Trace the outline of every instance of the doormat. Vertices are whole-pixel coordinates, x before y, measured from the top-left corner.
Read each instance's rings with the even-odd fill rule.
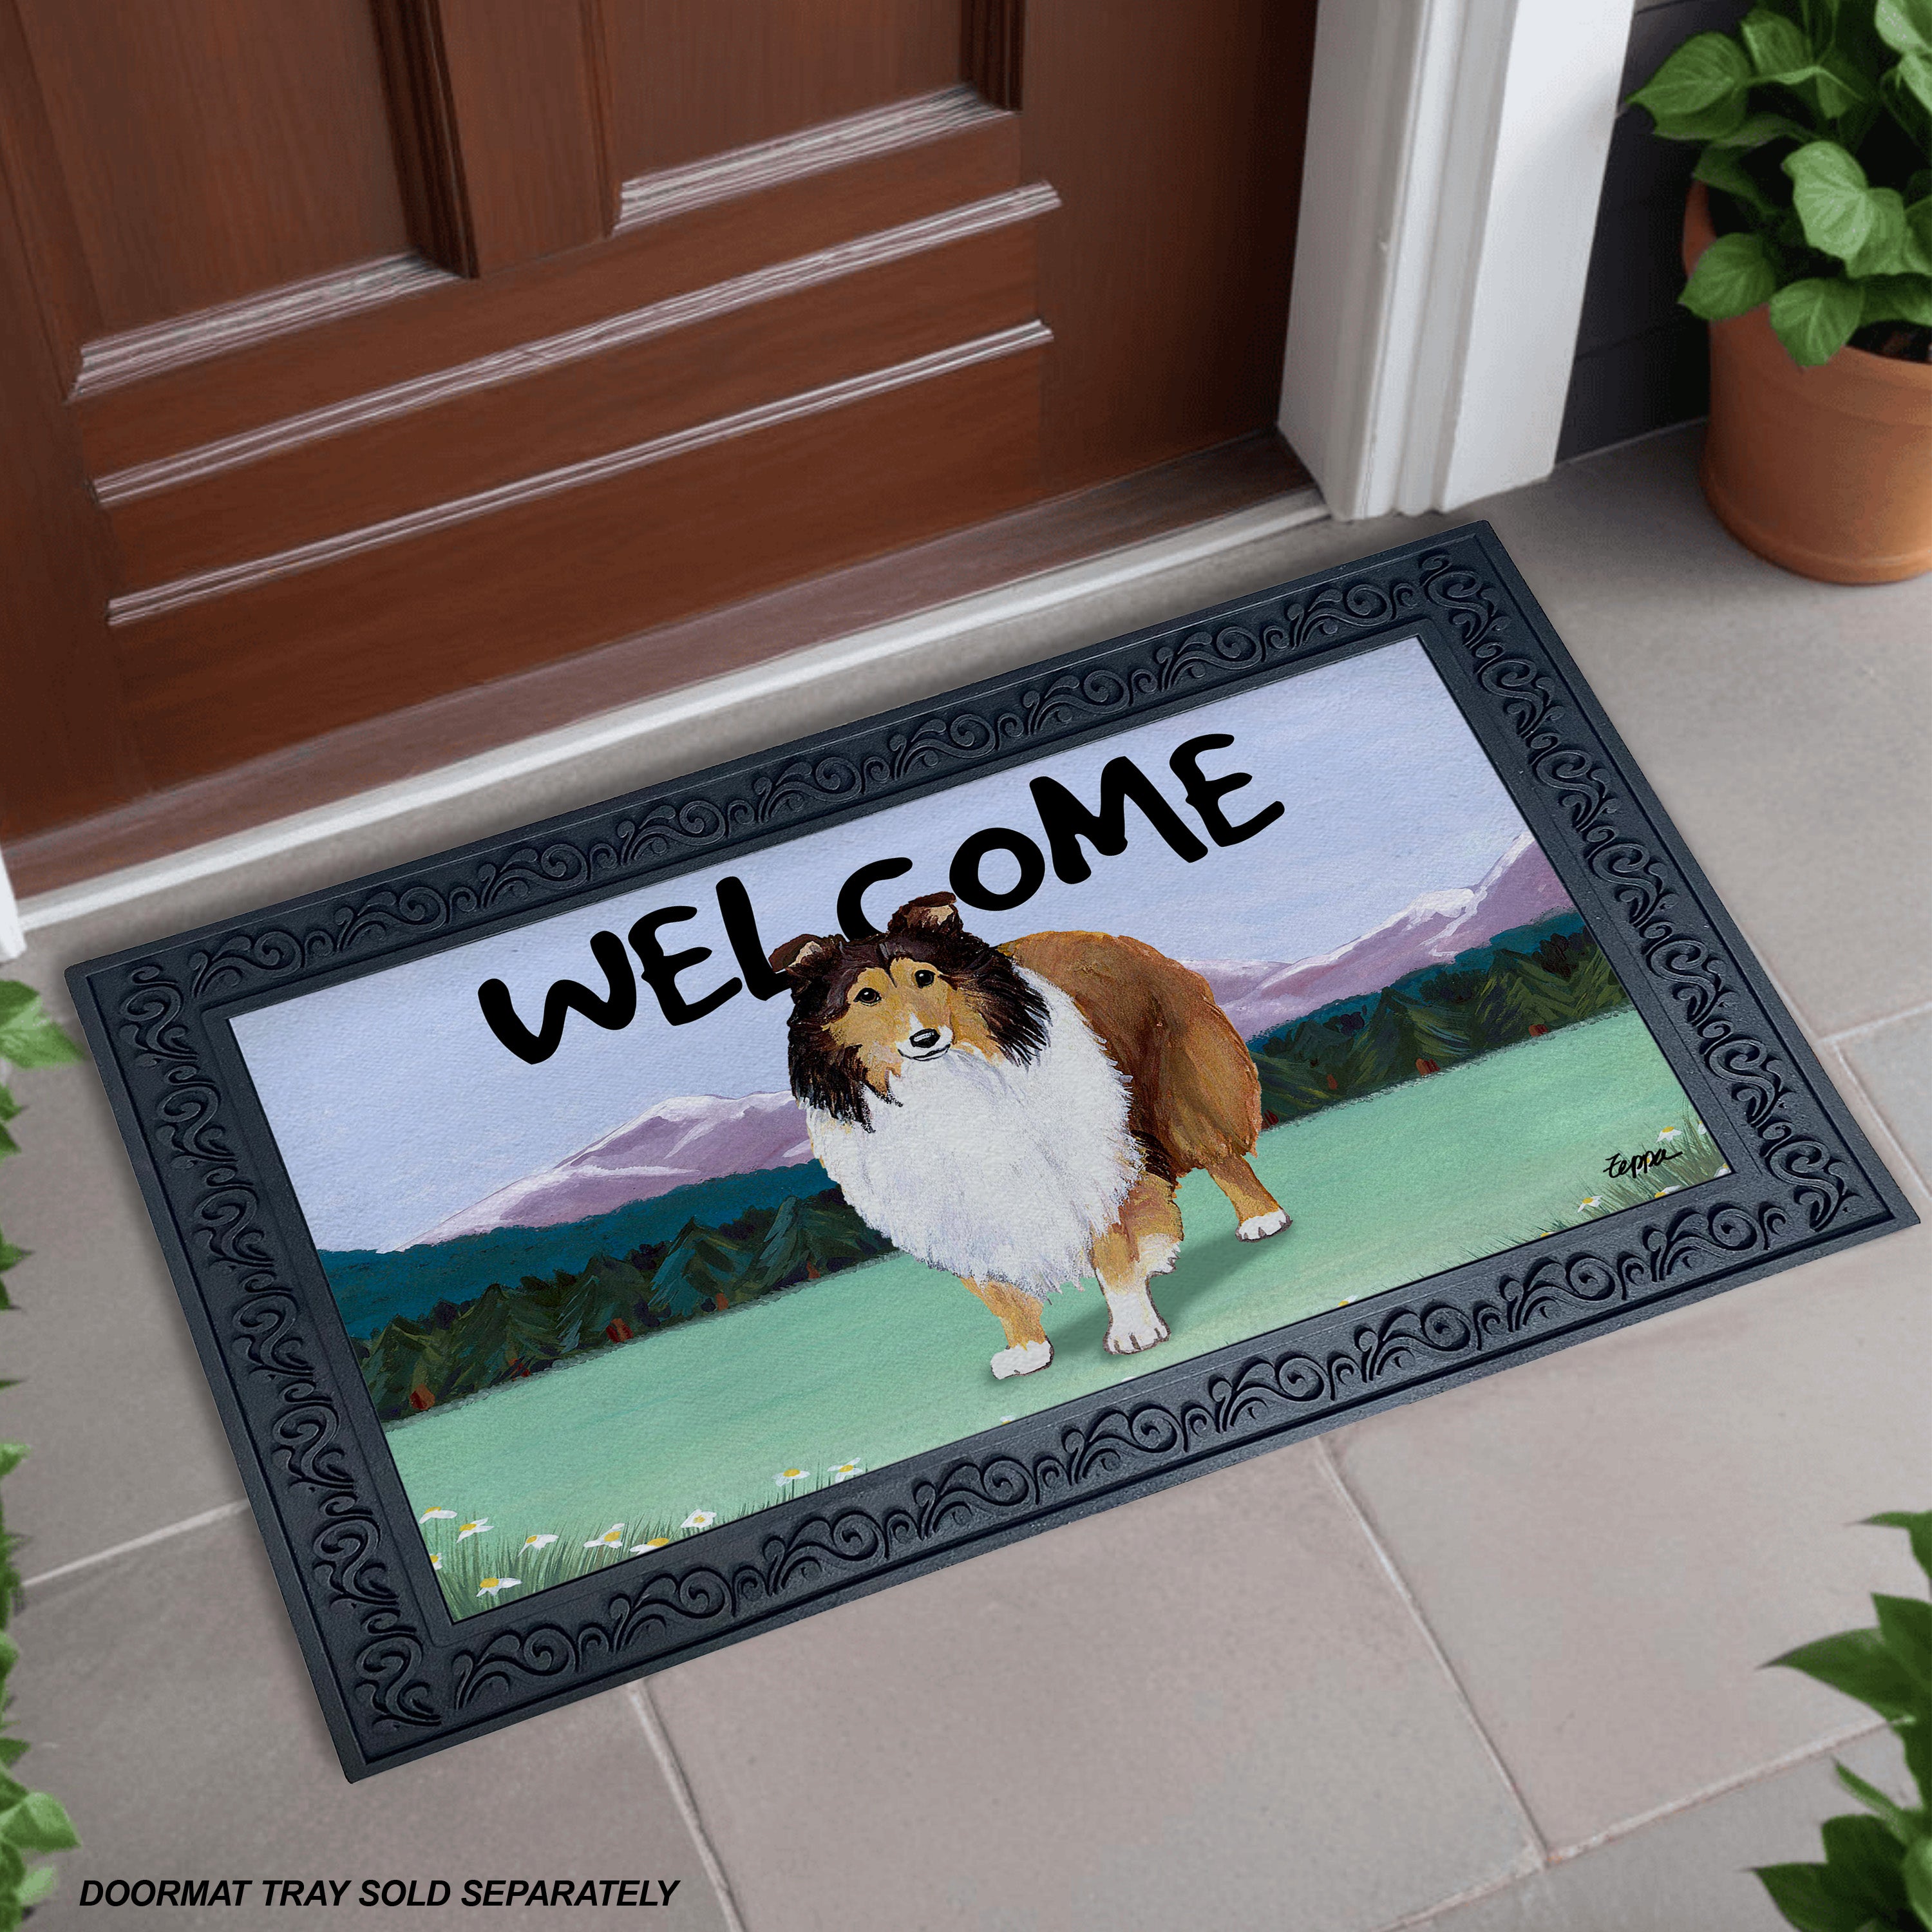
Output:
[[[1914,1216],[1836,1096],[1492,532],[1478,524],[496,840],[74,969],[71,984],[349,1775],[356,1778],[1069,1518],[1907,1224]]]

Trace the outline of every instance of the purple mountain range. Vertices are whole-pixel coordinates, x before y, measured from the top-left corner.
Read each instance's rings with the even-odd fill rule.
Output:
[[[1334,1002],[1375,992],[1426,965],[1446,962],[1502,932],[1573,909],[1572,902],[1532,836],[1526,832],[1511,844],[1476,887],[1426,892],[1382,925],[1334,952],[1288,964],[1266,962],[1197,960],[1187,962],[1208,980],[1219,1001],[1244,1039],[1251,1039]]]
[[[800,1164],[812,1159],[803,1117],[789,1091],[729,1098],[699,1096],[671,1098],[549,1167],[506,1185],[472,1205],[458,1210],[404,1246],[438,1242],[505,1227],[546,1227],[574,1222],[715,1178]]]
[[[547,1227],[577,1221],[715,1178],[801,1164],[812,1157],[802,1114],[788,1091],[726,1098],[699,1096],[670,1098],[555,1164],[512,1183],[448,1216],[406,1245],[442,1241],[504,1227]],[[1424,966],[1446,962],[1500,933],[1573,909],[1568,894],[1527,832],[1514,841],[1476,887],[1426,892],[1384,924],[1333,952],[1295,962],[1192,960],[1244,1038],[1250,1039],[1334,1001],[1376,992]]]

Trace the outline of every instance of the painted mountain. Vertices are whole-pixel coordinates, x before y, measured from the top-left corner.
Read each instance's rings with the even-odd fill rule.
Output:
[[[1187,962],[1204,976],[1244,1039],[1250,1040],[1337,1001],[1377,992],[1424,967],[1447,962],[1499,934],[1574,910],[1567,894],[1534,839],[1526,832],[1509,846],[1476,887],[1426,892],[1382,925],[1334,952],[1292,963],[1196,960]]]
[[[796,1166],[812,1159],[802,1114],[788,1091],[724,1098],[704,1096],[670,1098],[550,1166],[512,1182],[446,1218],[406,1245],[434,1244],[503,1227],[546,1228],[581,1220],[718,1177]]]

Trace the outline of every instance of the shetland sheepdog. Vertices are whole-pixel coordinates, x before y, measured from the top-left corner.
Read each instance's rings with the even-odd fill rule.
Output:
[[[994,948],[963,928],[952,894],[938,892],[902,906],[882,933],[862,940],[801,934],[771,954],[771,967],[793,981],[788,1054],[791,1090],[805,1110],[812,1150],[854,1208],[901,1250],[958,1276],[1000,1322],[1006,1346],[991,1359],[996,1377],[1034,1372],[1053,1359],[1040,1316],[1043,1298],[1091,1273],[1098,1277],[1108,1308],[1108,1351],[1135,1354],[1168,1338],[1148,1283],[1172,1268],[1184,1234],[1174,1189],[1187,1172],[1204,1168],[1233,1206],[1241,1239],[1260,1240],[1288,1226],[1288,1216],[1248,1164],[1261,1127],[1258,1078],[1246,1048],[1202,977],[1138,940],[1092,932],[1039,933]]]

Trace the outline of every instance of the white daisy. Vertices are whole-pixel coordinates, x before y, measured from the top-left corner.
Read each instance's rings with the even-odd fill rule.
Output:
[[[1676,1126],[1669,1126],[1660,1131],[1658,1138],[1660,1142],[1666,1142],[1681,1136],[1682,1130]]]
[[[1580,1210],[1586,1210],[1593,1209],[1601,1204],[1601,1198],[1593,1196],[1585,1198],[1580,1204]]]
[[[524,1548],[540,1550],[556,1541],[559,1538],[555,1533],[536,1533],[526,1537]]]
[[[583,1546],[586,1550],[614,1549],[622,1546],[623,1524],[617,1523],[602,1534],[586,1542]]]
[[[778,1485],[783,1486],[809,1479],[812,1472],[807,1468],[790,1467],[777,1472],[774,1480]]]
[[[440,1571],[442,1567],[442,1558],[440,1553],[432,1553],[430,1558],[433,1569]]]
[[[834,1466],[829,1472],[834,1483],[839,1483],[863,1472],[863,1464],[856,1461],[850,1461]]]
[[[709,1528],[718,1520],[716,1512],[698,1509],[692,1511],[679,1527],[686,1530],[701,1530]]]
[[[630,1546],[633,1553],[643,1553],[668,1546],[670,1539],[665,1538],[656,1538]]]
[[[479,1596],[487,1595],[494,1598],[502,1588],[519,1586],[519,1580],[508,1576],[500,1577],[491,1576],[482,1578],[478,1593]]]
[[[454,1520],[457,1514],[454,1510],[441,1508],[432,1508],[424,1512],[418,1520],[419,1523],[426,1523],[434,1520]]]
[[[464,1540],[472,1535],[490,1532],[494,1526],[485,1518],[481,1518],[472,1521],[464,1523],[460,1526],[458,1540]]]

